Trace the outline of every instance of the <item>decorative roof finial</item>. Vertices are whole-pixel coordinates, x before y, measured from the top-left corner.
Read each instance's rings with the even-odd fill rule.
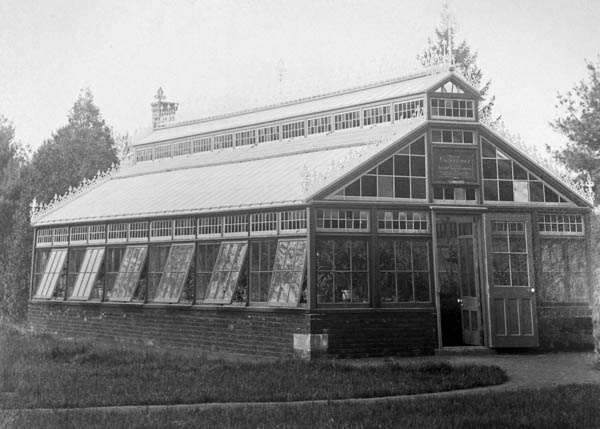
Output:
[[[168,122],[173,122],[175,119],[175,115],[178,109],[178,103],[174,102],[169,102],[165,101],[166,97],[161,86],[154,97],[158,101],[151,103],[152,115],[153,126],[155,130],[159,125],[162,125]]]
[[[158,91],[157,89],[157,94],[153,97],[159,101],[157,102],[161,102],[166,99],[166,95],[165,97],[164,92],[162,88],[163,87],[159,87]]]

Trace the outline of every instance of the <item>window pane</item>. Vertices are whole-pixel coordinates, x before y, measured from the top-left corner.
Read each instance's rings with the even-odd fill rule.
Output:
[[[382,302],[393,302],[397,301],[396,296],[395,280],[395,276],[394,272],[380,272],[379,282],[378,283],[380,290],[380,297]]]
[[[377,197],[377,177],[375,176],[366,175],[361,178],[362,196],[370,196]]]
[[[378,176],[378,197],[387,197],[392,198],[394,195],[393,190],[393,186],[394,180],[392,176]]]
[[[181,295],[193,257],[195,244],[191,243],[188,244],[176,244],[172,245],[164,268],[164,272],[157,289],[155,300],[163,302],[179,302]]]
[[[425,177],[425,158],[423,157],[411,157],[411,174],[412,176],[421,177]]]
[[[426,197],[426,183],[425,179],[413,179],[411,180],[412,184],[412,198],[417,199],[425,199]]]
[[[496,179],[497,177],[497,161],[494,159],[483,159],[483,177],[486,179]]]
[[[146,261],[148,246],[127,246],[117,274],[110,299],[112,301],[131,301],[134,297],[138,284],[142,269]]]
[[[301,296],[305,269],[306,253],[306,240],[279,240],[277,243],[276,259],[274,263],[273,274],[270,284],[268,294],[268,301],[269,305],[288,305],[297,306]],[[277,260],[284,257],[286,261]],[[287,249],[284,251],[279,249]]]
[[[398,298],[398,302],[408,302],[413,301],[413,293],[412,278],[412,274],[404,272],[402,273],[397,273]]]
[[[410,178],[395,177],[395,198],[410,198]]]
[[[229,242],[227,243],[222,243],[219,250],[219,254],[211,278],[205,299],[206,303],[222,303],[227,304],[231,303],[238,284],[239,275],[245,260],[248,246],[247,242]]]
[[[368,273],[362,273],[352,272],[352,288],[351,299],[353,302],[364,303],[368,303]]]
[[[499,181],[499,200],[502,201],[514,201],[513,182],[511,181]]]
[[[63,270],[67,254],[67,249],[53,249],[50,253],[41,280],[34,298],[44,298],[48,299],[52,297],[55,289],[60,277],[64,277]]]
[[[395,270],[395,262],[394,245],[394,241],[390,240],[379,240],[379,267],[381,271],[390,270]]]
[[[415,295],[414,300],[420,302],[429,302],[431,299],[430,295],[429,280],[429,272],[418,272],[414,274],[414,293]]]
[[[96,287],[96,280],[104,262],[104,247],[99,247],[95,248],[89,248],[85,249],[85,255],[79,269],[77,277],[72,290],[71,299],[81,299],[85,300],[89,299],[93,289]],[[94,298],[98,300],[101,296],[101,288],[100,291],[96,291]]]

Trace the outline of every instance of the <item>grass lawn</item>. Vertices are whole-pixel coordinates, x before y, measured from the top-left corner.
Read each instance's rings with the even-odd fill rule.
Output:
[[[111,348],[87,342],[58,340],[50,336],[29,334],[1,325],[0,330],[0,408],[63,408],[101,406],[221,402],[284,401],[382,396],[452,390],[506,382],[506,374],[499,367],[470,365],[452,366],[443,362],[406,365],[390,362],[375,366],[354,366],[343,362],[323,361],[310,363],[298,360],[271,362],[225,362],[150,350],[128,350]]]
[[[65,413],[34,414],[30,411],[15,411],[9,416],[0,414],[0,427],[55,428],[176,428],[180,427],[279,428],[452,428],[595,428],[600,427],[600,386],[581,386],[574,385],[540,389],[462,396],[454,398],[416,399],[408,401],[384,400],[366,404],[346,403],[287,405],[274,406],[262,405],[230,409],[190,410],[172,409],[153,411],[143,409],[125,413],[113,411],[81,410],[70,410]]]

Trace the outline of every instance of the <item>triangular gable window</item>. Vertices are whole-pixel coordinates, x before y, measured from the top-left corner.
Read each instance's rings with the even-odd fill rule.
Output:
[[[438,93],[443,93],[460,94],[464,94],[464,92],[459,86],[455,84],[451,81],[447,81],[446,83],[439,87],[433,92]]]
[[[524,202],[569,203],[568,200],[518,163],[507,156],[486,139],[482,137],[482,149],[484,200],[488,202],[493,201]]]
[[[344,187],[332,197],[336,198],[352,199],[357,198],[414,199],[422,200],[427,198],[425,141],[424,137],[421,137],[405,147],[392,156],[380,163],[376,167]]]

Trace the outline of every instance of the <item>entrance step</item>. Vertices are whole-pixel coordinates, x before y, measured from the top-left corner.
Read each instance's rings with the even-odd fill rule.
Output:
[[[446,347],[440,348],[435,350],[435,356],[448,356],[471,355],[479,355],[496,354],[496,350],[483,346],[460,346],[456,347]]]

